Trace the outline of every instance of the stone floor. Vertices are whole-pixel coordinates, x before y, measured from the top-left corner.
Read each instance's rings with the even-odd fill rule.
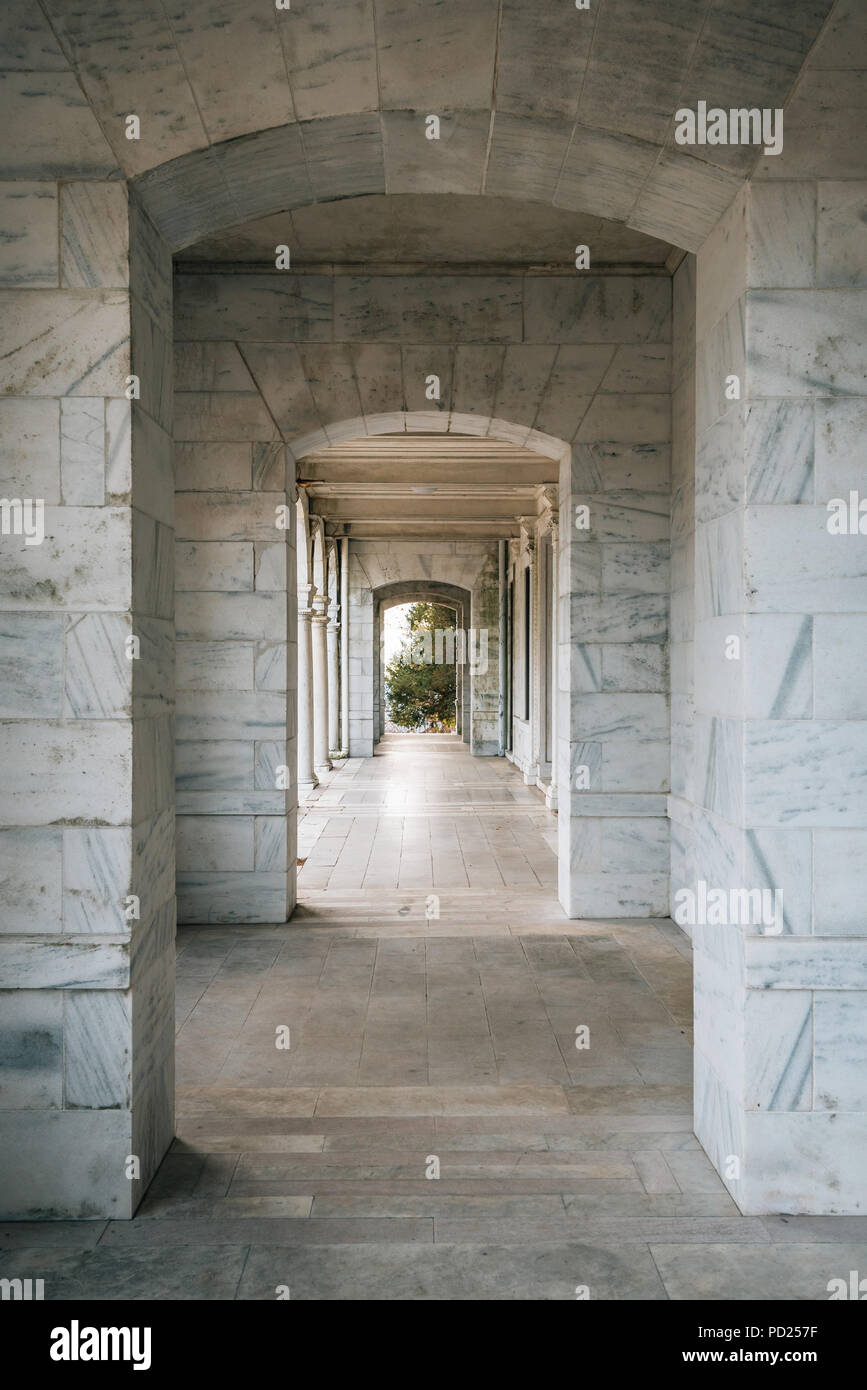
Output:
[[[178,940],[178,1134],[134,1221],[0,1226],[4,1274],[45,1279],[47,1298],[196,1299],[377,1299],[571,1300],[585,1286],[593,1300],[826,1300],[828,1280],[867,1270],[867,1219],[741,1216],[691,1132],[690,957],[688,941],[670,921],[567,922],[555,900],[554,818],[507,762],[471,759],[456,740],[393,737],[369,760],[343,763],[303,808],[299,914],[280,926],[184,928]],[[576,1029],[589,1029],[589,1048],[576,1048]]]
[[[548,890],[543,901],[548,908],[556,898],[556,823],[536,790],[527,787],[506,759],[471,757],[465,745],[453,736],[386,735],[373,759],[351,759],[338,766],[325,787],[317,788],[301,815],[299,838],[299,891],[306,899],[311,890],[338,889],[485,890],[486,911],[494,918],[499,901],[490,895],[504,889]]]

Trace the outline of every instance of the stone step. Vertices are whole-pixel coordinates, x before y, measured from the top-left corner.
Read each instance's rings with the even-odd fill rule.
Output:
[[[561,1115],[568,1114],[614,1115],[691,1112],[691,1089],[690,1085],[568,1084],[517,1083],[497,1085],[266,1087],[179,1086],[176,1106],[182,1119],[237,1116],[256,1118],[371,1118],[429,1116]]]

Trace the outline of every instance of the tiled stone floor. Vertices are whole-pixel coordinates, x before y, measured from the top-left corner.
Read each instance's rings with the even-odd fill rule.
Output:
[[[828,1280],[867,1268],[867,1218],[742,1217],[691,1132],[690,963],[688,942],[670,921],[566,922],[554,896],[553,818],[508,763],[472,759],[455,743],[389,740],[374,760],[348,762],[311,798],[302,823],[301,908],[292,923],[277,926],[185,928],[178,933],[178,1134],[134,1221],[0,1226],[3,1273],[45,1279],[47,1298],[271,1300],[281,1286],[301,1300],[572,1299],[585,1284],[594,1300],[826,1300]],[[574,1046],[578,1027],[589,1028],[589,1049]],[[281,1028],[289,1028],[289,1049],[275,1046]],[[440,916],[425,915],[434,896]]]
[[[546,903],[556,897],[556,824],[536,789],[529,789],[506,759],[473,757],[455,736],[390,735],[382,740],[373,759],[349,759],[315,792],[301,813],[298,855],[304,863],[298,878],[301,895],[320,889],[486,890],[487,911],[497,904],[491,893],[512,888],[528,890],[548,889]]]

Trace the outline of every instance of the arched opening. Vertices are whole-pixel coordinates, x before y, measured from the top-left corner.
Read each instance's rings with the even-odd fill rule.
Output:
[[[385,615],[391,610],[413,604],[440,604],[455,611],[455,630],[465,635],[449,645],[448,639],[441,639],[439,650],[434,638],[430,653],[423,651],[424,660],[444,660],[454,668],[455,694],[455,734],[465,742],[470,740],[472,685],[467,659],[467,633],[471,625],[471,596],[469,590],[440,581],[431,580],[424,582],[405,580],[382,586],[374,591],[374,722],[380,738],[385,731],[386,717],[386,703],[383,692],[386,658],[384,633]]]
[[[471,759],[495,762],[505,749],[506,607],[504,598],[510,547],[556,527],[556,494],[566,443],[499,417],[450,412],[383,412],[290,441],[313,532],[319,527],[345,558],[345,599],[339,618],[348,628],[345,677],[349,709],[349,762],[302,802],[300,900],[304,910],[327,911],[337,885],[352,880],[361,896],[379,881],[393,888],[437,887],[454,873],[464,891],[473,892],[477,868],[458,852],[447,860],[434,852],[441,830],[437,786],[447,803],[464,808],[464,834],[480,834],[487,881],[505,886],[517,869],[500,854],[508,845],[517,862],[523,855],[507,826],[479,820],[468,788],[478,783],[478,796],[544,816],[545,800],[524,790],[542,785],[522,763],[523,781],[508,766],[479,769],[446,757],[448,743],[464,748]],[[454,628],[438,633],[443,656],[457,673],[455,734],[437,738],[398,735],[386,731],[383,646],[385,615],[406,604],[445,604],[454,614]],[[395,833],[399,864],[383,845],[388,828],[374,820],[376,806],[416,805],[412,768],[419,759],[433,801],[431,814],[416,806],[418,848],[414,849],[406,825]],[[554,910],[552,845],[557,823],[549,817],[546,842],[539,840],[541,878],[527,862],[522,870],[535,893],[544,889],[545,910]],[[354,823],[352,846],[328,844],[319,807],[335,804],[335,835],[347,808],[370,807],[370,821]],[[437,662],[437,632],[430,632],[428,658]],[[547,591],[538,600],[551,617],[554,595]],[[448,389],[461,390],[462,362]],[[366,434],[347,438],[363,422]]]
[[[359,777],[376,745],[374,589],[420,575],[485,595],[478,624],[497,636],[496,681],[478,691],[465,720],[464,785],[524,794],[501,819],[495,930],[527,938],[541,925],[513,906],[522,846],[508,819],[558,813],[560,903],[581,925],[566,942],[521,945],[539,995],[556,1012],[564,969],[573,1001],[610,1003],[609,1071],[575,1079],[574,1035],[532,1052],[532,1079],[641,1089],[635,1107],[690,1104],[673,1078],[682,1062],[636,1038],[635,1020],[661,1028],[665,1053],[681,1049],[690,1014],[668,908],[701,884],[786,895],[778,941],[750,920],[720,939],[704,921],[692,925],[697,965],[696,1133],[742,1211],[860,1211],[864,1097],[844,1060],[862,982],[849,939],[862,933],[856,864],[867,815],[845,751],[863,742],[859,668],[863,599],[846,544],[829,548],[824,493],[855,489],[862,396],[861,148],[853,138],[863,37],[858,5],[820,0],[788,25],[760,25],[731,60],[714,7],[645,5],[653,31],[563,5],[542,22],[530,7],[448,4],[435,15],[361,6],[347,46],[344,12],[244,14],[192,30],[150,13],[92,29],[88,7],[38,6],[13,46],[6,75],[25,133],[10,198],[2,399],[14,460],[0,553],[12,654],[1,731],[11,801],[2,836],[12,990],[26,1036],[51,1041],[34,1071],[14,1067],[14,1214],[131,1215],[171,1138],[174,851],[179,918],[200,930],[181,972],[196,1001],[197,970],[237,928],[264,928],[231,947],[249,960],[302,925],[294,910],[296,789],[317,794],[326,840],[328,797],[367,816],[377,790]],[[698,156],[675,139],[677,102],[705,82],[787,120],[786,151],[704,144]],[[391,1084],[396,1073],[364,1058],[364,1033],[356,1059],[268,1058],[267,1079],[305,1089]],[[209,1036],[208,1046],[185,1056],[180,1099],[206,1109],[214,1100],[183,1088],[247,1085],[250,1035]],[[513,469],[495,482],[444,452],[427,481],[370,472],[396,435],[411,474],[418,435],[487,450],[485,467]],[[372,963],[351,867],[343,920],[329,920],[329,960],[349,995]],[[428,959],[434,996],[447,966],[475,974],[494,1016],[512,984],[493,945]],[[479,1084],[527,1079],[514,1033],[472,1064]],[[133,75],[140,139],[123,130],[130,53],[153,54]],[[443,543],[437,564],[409,572],[382,562]],[[45,537],[24,534],[24,491],[45,505]],[[419,1058],[384,1028],[408,1088]],[[425,488],[448,482],[459,516],[424,501]],[[455,1077],[432,1042],[424,1082]],[[636,987],[627,1018],[615,1007],[625,977]],[[637,1162],[626,1183],[669,1181]],[[316,470],[345,445],[341,478]],[[439,112],[441,140],[426,140],[426,111]],[[479,926],[465,898],[450,924]],[[563,1117],[587,1096],[558,1091]],[[299,682],[329,699],[301,707]],[[719,637],[743,642],[734,662]],[[117,1155],[141,1160],[132,1179]],[[37,230],[19,235],[22,207]]]
[[[412,732],[458,735],[459,730],[459,704],[458,671],[461,660],[458,644],[465,634],[458,626],[456,609],[438,602],[419,600],[410,604],[395,605],[381,615],[381,670],[383,674],[381,697],[381,733],[396,734]]]

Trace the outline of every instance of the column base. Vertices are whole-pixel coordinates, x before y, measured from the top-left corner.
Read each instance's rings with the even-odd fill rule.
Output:
[[[319,784],[319,778],[315,776],[311,779],[298,780],[297,788],[299,802],[310,794]]]
[[[316,764],[315,771],[319,780],[333,771],[333,766],[329,758],[329,760]]]

